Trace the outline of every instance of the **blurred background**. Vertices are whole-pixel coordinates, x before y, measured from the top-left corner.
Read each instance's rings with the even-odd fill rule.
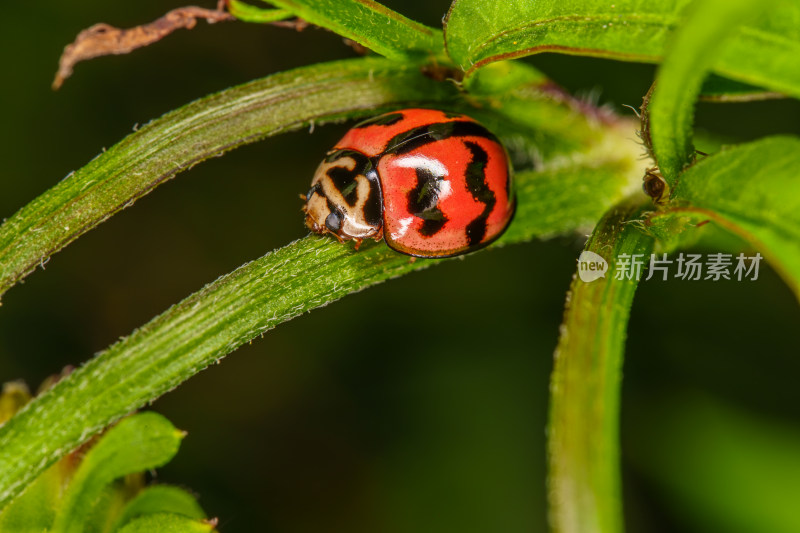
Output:
[[[548,382],[565,296],[584,239],[577,236],[492,250],[383,284],[280,326],[157,401],[153,407],[189,433],[178,456],[156,478],[192,489],[210,516],[219,516],[221,532],[538,532],[546,530],[544,448]],[[630,533],[800,531],[800,517],[790,510],[800,497],[800,362],[797,335],[800,312],[791,292],[766,264],[756,282],[642,282],[632,312],[625,366],[622,427],[626,517]],[[21,378],[33,387],[66,365],[78,365],[180,299],[241,264],[305,235],[297,194],[305,190],[322,155],[348,129],[346,124],[281,135],[210,160],[180,175],[71,245],[4,297],[0,313],[0,382]],[[0,219],[8,216],[141,124],[202,95],[289,68],[355,55],[336,35],[312,28],[302,32],[242,23],[199,25],[130,55],[83,62],[59,92],[49,90],[60,52],[80,30],[100,21],[127,27],[151,21],[182,1],[144,0],[113,5],[96,0],[69,3],[46,0],[39,4],[6,3],[0,23],[2,138],[0,145]],[[577,95],[589,95],[629,116],[624,104],[638,107],[654,75],[653,66],[544,54],[528,60]],[[800,133],[800,105],[794,100],[732,105],[702,104],[698,111],[698,127],[736,142],[776,133]],[[449,2],[394,0],[384,3],[424,23],[438,27]],[[447,303],[447,314],[419,318],[419,301],[431,298]],[[479,316],[482,329],[465,330]]]

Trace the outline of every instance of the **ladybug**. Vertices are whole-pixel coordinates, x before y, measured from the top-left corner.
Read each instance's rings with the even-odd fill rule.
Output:
[[[305,224],[312,232],[333,234],[339,241],[354,240],[357,249],[363,239],[385,240],[389,247],[401,253],[417,257],[438,258],[464,254],[487,245],[499,237],[507,227],[514,213],[515,203],[511,181],[511,168],[506,151],[496,137],[476,121],[463,115],[428,109],[406,109],[381,115],[357,124],[329,151],[313,177],[311,188],[304,197]]]

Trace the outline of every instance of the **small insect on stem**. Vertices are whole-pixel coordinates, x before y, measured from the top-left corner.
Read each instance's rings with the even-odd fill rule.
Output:
[[[499,237],[510,223],[515,208],[510,161],[507,152],[496,136],[470,117],[461,114],[432,109],[413,108],[384,113],[353,126],[325,157],[313,177],[311,187],[305,195],[305,224],[312,232],[333,235],[339,242],[353,240],[357,251],[364,239],[383,240],[392,250],[412,256],[441,258],[468,253],[488,245]]]
[[[661,175],[657,167],[654,167],[646,169],[642,187],[645,194],[652,198],[655,204],[663,204],[668,198],[668,185]]]

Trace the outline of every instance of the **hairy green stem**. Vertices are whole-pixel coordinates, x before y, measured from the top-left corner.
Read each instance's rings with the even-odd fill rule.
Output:
[[[736,31],[742,23],[753,18],[769,4],[770,0],[755,2],[748,0],[700,0],[689,5],[686,21],[675,33],[663,63],[660,67],[648,110],[653,151],[661,173],[670,186],[674,186],[681,172],[694,161],[695,152],[692,140],[695,102],[700,94],[703,82],[718,56],[722,55],[726,43],[736,35]]]
[[[453,98],[456,89],[448,84],[436,83],[421,74],[418,66],[374,58],[362,58],[305,67],[267,77],[205,97],[169,113],[138,130],[44,193],[8,219],[0,228],[0,295],[69,243],[178,173],[200,162],[235,148],[287,130],[361,115],[402,103],[439,102]]]
[[[240,346],[285,321],[374,284],[436,263],[440,260],[414,260],[389,250],[384,244],[366,243],[359,252],[328,238],[309,236],[245,265],[203,288],[106,350],[32,402],[0,428],[0,509],[51,463],[113,421],[150,402]],[[518,175],[519,212],[501,242],[512,243],[592,225],[611,204],[619,200],[629,186],[629,168],[634,161],[631,150],[626,156],[601,163],[597,161]]]
[[[628,317],[638,279],[616,279],[615,270],[619,272],[622,263],[617,261],[623,254],[638,255],[647,262],[654,240],[629,223],[641,214],[642,198],[638,195],[610,211],[599,223],[586,246],[586,250],[602,256],[608,263],[605,277],[587,282],[575,276],[569,294],[551,381],[551,402],[548,428],[549,514],[553,531],[557,533],[618,533],[623,531],[618,436],[621,371]]]

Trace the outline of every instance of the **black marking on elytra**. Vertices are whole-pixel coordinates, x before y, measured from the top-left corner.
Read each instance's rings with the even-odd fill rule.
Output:
[[[357,163],[356,168],[359,161],[369,159],[364,154],[356,150],[350,149],[334,149],[336,150],[329,151],[323,161],[323,162],[327,163],[331,163],[341,158],[350,157],[354,159]]]
[[[364,218],[369,225],[376,227],[380,226],[382,222],[383,205],[381,195],[381,190],[376,172],[369,172],[367,176],[370,186],[368,196],[363,207],[363,212]]]
[[[488,162],[488,153],[475,142],[465,141],[464,145],[471,151],[471,160],[466,169],[466,185],[475,200],[484,204],[484,211],[466,226],[466,235],[470,246],[482,242],[486,234],[488,218],[496,204],[496,196],[489,186],[486,179],[486,169]]]
[[[404,119],[403,113],[388,113],[386,114],[380,115],[366,120],[359,123],[354,126],[353,129],[360,129],[372,126],[390,126],[395,124]]]
[[[452,121],[430,124],[418,127],[397,135],[388,141],[384,153],[403,154],[430,143],[452,137],[480,137],[499,142],[495,136],[480,124],[470,121]]]
[[[463,115],[458,113],[446,111],[442,111],[442,112],[446,118],[451,119],[457,119],[462,117]]]
[[[423,224],[420,230],[420,234],[427,237],[433,236],[442,229],[448,219],[438,207],[439,195],[439,182],[440,178],[425,168],[416,167],[417,185],[407,194],[407,206],[408,212],[423,220]]]
[[[364,175],[372,169],[372,161],[360,152],[353,150],[339,150],[330,154],[325,161],[328,163],[333,163],[344,158],[349,158],[353,159],[355,163],[352,169],[342,166],[332,166],[327,169],[326,174],[335,188],[339,191],[347,204],[351,206],[355,206],[358,200],[357,187],[358,183],[355,179],[360,175]]]

